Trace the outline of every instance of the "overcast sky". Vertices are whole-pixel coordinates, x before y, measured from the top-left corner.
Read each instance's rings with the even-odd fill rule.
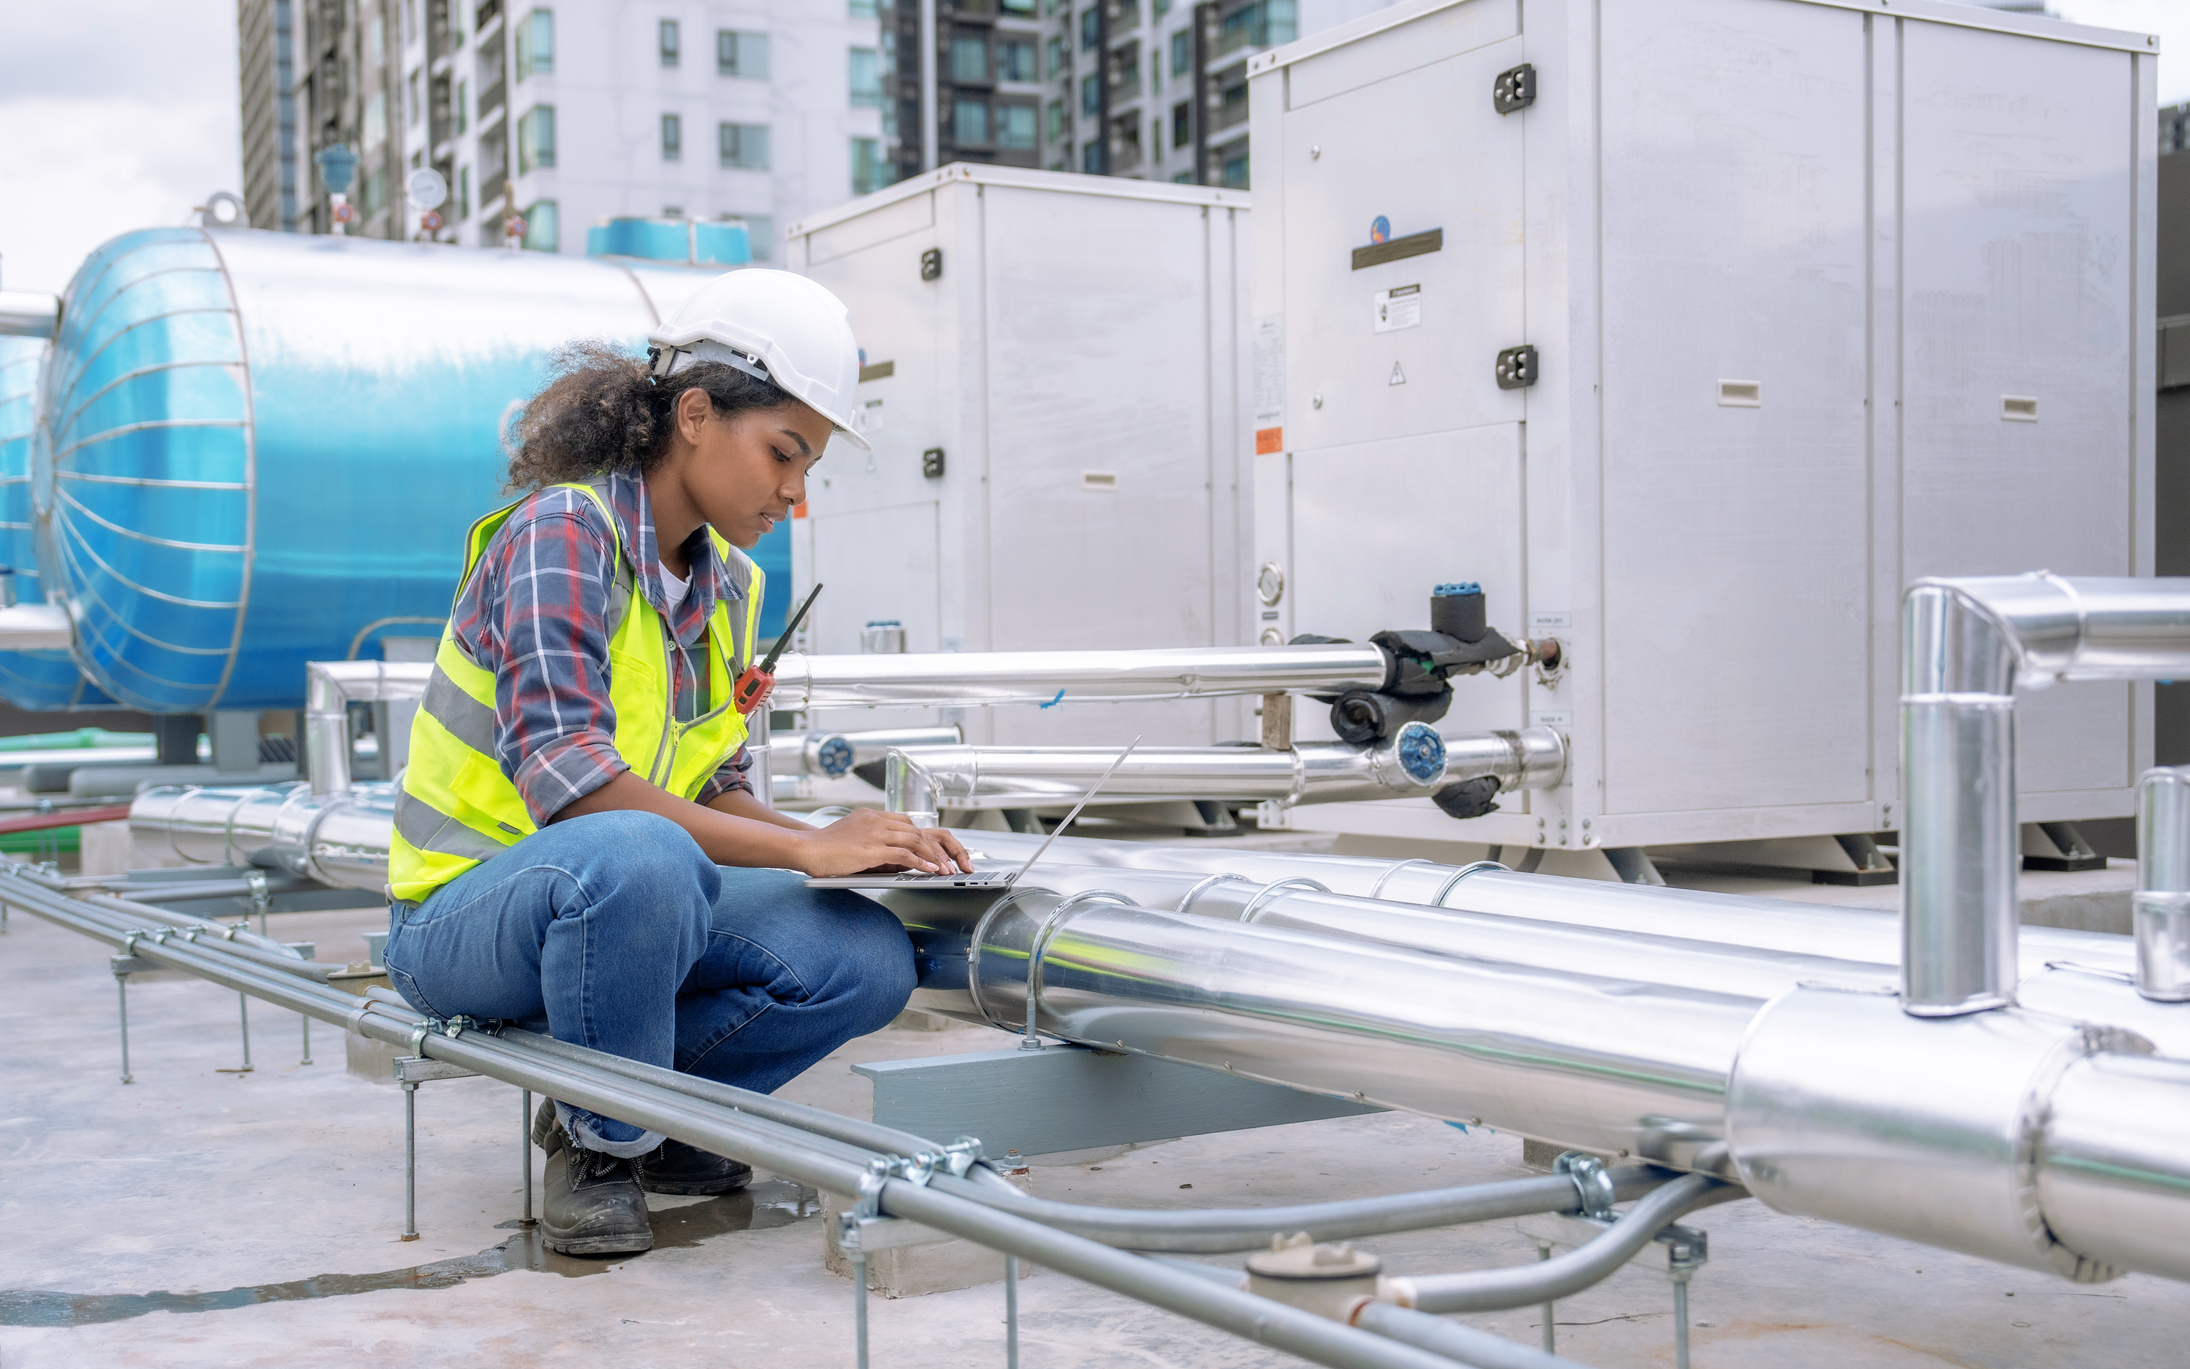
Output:
[[[59,292],[87,253],[110,237],[141,226],[180,224],[214,190],[241,191],[236,0],[83,0],[67,4],[0,0],[0,288]],[[2190,101],[2190,0],[2054,0],[2055,13],[2078,22],[2160,34],[2162,45],[2160,103]]]

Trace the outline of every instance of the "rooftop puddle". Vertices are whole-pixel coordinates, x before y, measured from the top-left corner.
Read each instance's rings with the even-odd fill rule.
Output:
[[[27,1290],[0,1290],[0,1325],[47,1327],[86,1325],[123,1320],[158,1312],[186,1313],[221,1310],[265,1303],[335,1297],[388,1290],[444,1289],[517,1269],[572,1277],[594,1276],[642,1255],[583,1259],[548,1251],[540,1227],[518,1229],[504,1242],[472,1255],[372,1274],[324,1274],[294,1281],[198,1293],[90,1294]],[[775,1229],[820,1215],[821,1203],[815,1189],[780,1179],[762,1180],[739,1192],[651,1214],[656,1250],[695,1247],[717,1236],[741,1231]]]

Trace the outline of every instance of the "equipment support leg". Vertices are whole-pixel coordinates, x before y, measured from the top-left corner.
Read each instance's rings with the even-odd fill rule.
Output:
[[[533,1213],[533,1162],[531,1153],[532,1145],[530,1132],[533,1109],[531,1090],[522,1090],[520,1121],[520,1149],[523,1165],[523,1184],[524,1204],[521,1223],[528,1227],[535,1224]]]
[[[1542,1331],[1541,1342],[1545,1354],[1555,1354],[1554,1302],[1547,1302],[1542,1305]],[[1539,1262],[1548,1261],[1552,1256],[1552,1245],[1548,1242],[1538,1240]]]
[[[864,1251],[854,1250],[852,1254],[854,1296],[856,1359],[857,1369],[869,1369],[869,1354],[867,1308],[867,1287],[868,1281],[867,1260]]]
[[[414,1242],[418,1237],[415,1220],[415,1100],[417,1083],[407,1081],[402,1084],[405,1100],[406,1206],[406,1224],[401,1240]]]
[[[241,1028],[242,1064],[237,1073],[248,1073],[253,1071],[250,1054],[248,1015],[248,995],[239,992],[239,1009]]]
[[[1676,1272],[1673,1278],[1673,1290],[1676,1358],[1676,1369],[1690,1369],[1690,1335],[1688,1299],[1688,1278],[1686,1272]]]
[[[121,1056],[122,1065],[121,1082],[126,1085],[133,1083],[129,1057],[129,1035],[127,1015],[126,975],[116,974],[118,994]]]
[[[1007,1255],[1005,1262],[1005,1288],[1007,1369],[1018,1369],[1019,1359],[1018,1330],[1018,1312],[1016,1286],[1019,1275],[1017,1256]]]
[[[302,1026],[302,1052],[299,1065],[308,1066],[312,1064],[310,1038],[310,1027],[311,1019],[309,1015],[299,1013]]]

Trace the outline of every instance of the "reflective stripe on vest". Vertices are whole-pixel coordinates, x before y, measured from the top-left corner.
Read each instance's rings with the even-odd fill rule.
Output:
[[[390,897],[415,901],[537,829],[529,810],[501,766],[495,750],[495,676],[469,659],[456,639],[451,616],[413,726],[409,762],[397,802],[390,865]],[[744,612],[732,620],[728,598],[717,599],[705,636],[710,711],[683,724],[675,721],[675,660],[683,660],[663,617],[640,595],[603,487],[572,484],[606,514],[616,542],[608,633],[610,704],[616,716],[614,747],[634,773],[690,800],[746,738],[745,720],[731,705],[736,677],[750,659],[764,585],[760,571],[709,528],[734,589],[744,579]],[[468,534],[464,578],[467,584],[493,536],[517,506],[513,504],[478,521]]]

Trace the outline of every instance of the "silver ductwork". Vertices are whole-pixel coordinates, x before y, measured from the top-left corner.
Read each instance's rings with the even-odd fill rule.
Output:
[[[1903,605],[1902,765],[1904,794],[1900,871],[1904,914],[1903,1009],[1924,1017],[1978,1012],[2011,1002],[2017,972],[2019,833],[2015,792],[2013,691],[2057,682],[2145,679],[2190,668],[2190,579],[2065,578],[2042,572],[2024,576],[1920,580],[1908,590]]]
[[[2139,781],[2137,821],[2139,878],[2132,904],[2138,991],[2148,999],[2176,1004],[2190,999],[2190,770],[2162,768],[2147,772]]]
[[[774,772],[778,775],[837,778],[851,773],[856,767],[882,761],[893,748],[924,748],[954,746],[964,741],[962,729],[955,725],[932,727],[844,731],[814,730],[772,734],[769,745]]]
[[[1373,746],[1307,742],[1285,750],[1244,747],[1156,747],[1135,749],[1104,784],[1095,802],[1179,798],[1283,804],[1358,801],[1429,795],[1450,783],[1487,776],[1498,778],[1502,789],[1555,787],[1564,780],[1567,752],[1563,736],[1549,727],[1444,738],[1426,723],[1412,722]],[[1101,747],[959,747],[905,748],[892,753],[886,773],[886,802],[893,811],[924,813],[1073,803],[1110,768],[1119,751]]]

